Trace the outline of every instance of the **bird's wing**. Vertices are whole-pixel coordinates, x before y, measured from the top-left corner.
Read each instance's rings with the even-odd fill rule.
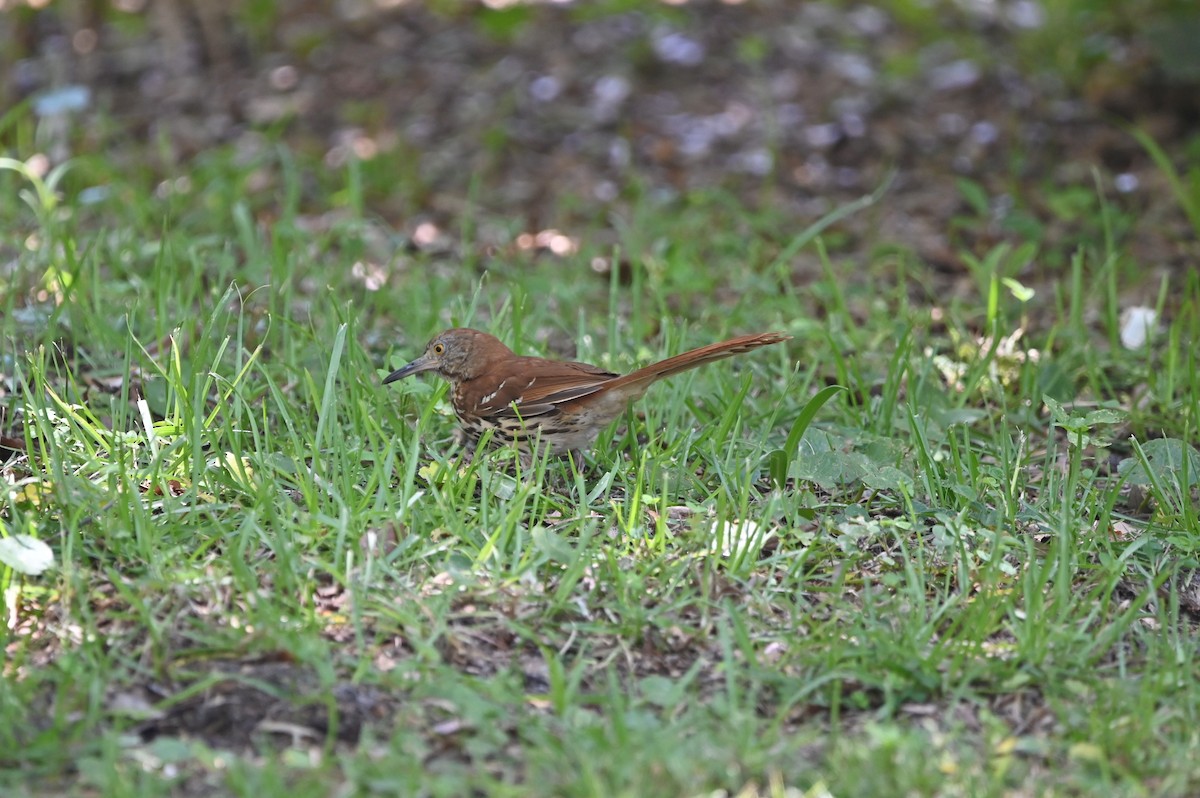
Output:
[[[556,412],[559,404],[594,393],[618,375],[585,363],[547,361],[528,357],[517,369],[511,369],[510,376],[499,382],[496,390],[481,397],[476,406],[477,413],[504,417],[519,417],[524,419]]]

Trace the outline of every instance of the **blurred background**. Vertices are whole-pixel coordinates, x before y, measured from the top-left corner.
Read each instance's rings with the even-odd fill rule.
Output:
[[[644,203],[686,202],[698,193],[794,217],[799,228],[893,178],[878,211],[841,223],[827,245],[866,257],[879,245],[900,248],[947,276],[958,273],[963,253],[984,253],[1007,237],[1044,246],[1027,279],[1059,272],[1074,249],[1102,239],[1100,199],[1161,223],[1117,230],[1132,257],[1154,270],[1185,268],[1197,255],[1188,224],[1166,178],[1128,128],[1142,129],[1184,172],[1200,159],[1200,12],[1192,0],[895,0],[877,3],[599,0],[584,2],[309,0],[0,0],[0,148],[45,170],[74,157],[66,190],[103,198],[115,179],[149,181],[186,204],[213,188],[192,184],[188,171],[215,158],[255,165],[237,185],[214,189],[238,194],[260,224],[279,217],[284,180],[275,150],[281,143],[301,165],[302,179],[287,189],[304,222],[317,232],[336,222],[343,184],[321,178],[359,162],[363,211],[418,249],[526,249],[553,257],[575,252],[582,237],[601,249],[620,238],[616,226]],[[460,228],[467,210],[476,229],[467,243]]]

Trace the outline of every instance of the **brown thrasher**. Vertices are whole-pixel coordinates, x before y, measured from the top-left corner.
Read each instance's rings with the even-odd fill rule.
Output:
[[[764,346],[790,340],[790,335],[774,332],[741,336],[688,351],[621,376],[585,363],[557,361],[517,355],[494,336],[474,329],[456,328],[442,332],[431,340],[422,356],[385,377],[384,385],[421,372],[432,371],[452,383],[451,402],[466,437],[475,445],[486,430],[493,430],[493,441],[515,443],[527,461],[532,457],[532,443],[539,443],[539,450],[558,455],[582,451],[594,441],[600,431],[622,414],[629,403],[641,397],[652,383],[674,374]]]

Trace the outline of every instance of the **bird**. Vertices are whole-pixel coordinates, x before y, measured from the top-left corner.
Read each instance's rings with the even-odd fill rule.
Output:
[[[622,414],[630,403],[642,397],[650,385],[669,376],[716,361],[789,340],[792,336],[779,332],[744,335],[694,349],[652,364],[622,376],[590,364],[517,355],[498,338],[473,328],[454,328],[443,331],[430,340],[421,356],[384,377],[384,386],[422,372],[431,372],[451,383],[450,401],[460,425],[460,435],[477,448],[481,437],[490,429],[493,443],[515,444],[526,464],[539,452],[557,456],[573,455],[578,459],[591,445],[602,430]]]

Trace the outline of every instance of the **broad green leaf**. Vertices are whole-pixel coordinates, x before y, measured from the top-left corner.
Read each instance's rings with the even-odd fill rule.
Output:
[[[1172,438],[1163,438],[1148,441],[1140,445],[1142,453],[1145,457],[1145,464],[1137,457],[1126,458],[1118,464],[1118,472],[1132,485],[1149,485],[1156,481],[1175,481],[1181,479],[1186,473],[1189,486],[1196,483],[1197,476],[1200,472],[1200,452],[1180,439]]]

